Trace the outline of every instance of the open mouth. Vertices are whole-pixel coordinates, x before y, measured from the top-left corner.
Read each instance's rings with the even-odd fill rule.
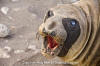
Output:
[[[58,46],[58,42],[57,44],[56,40],[52,39],[54,38],[50,36],[47,36],[48,48],[53,49]]]
[[[48,35],[49,36],[46,36],[44,40],[44,45],[46,50],[46,54],[47,53],[53,56],[54,54],[55,56],[55,51],[56,51],[58,47],[58,43],[57,42],[53,37]]]

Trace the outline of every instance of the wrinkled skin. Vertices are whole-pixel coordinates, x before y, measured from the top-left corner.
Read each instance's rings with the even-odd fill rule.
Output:
[[[44,40],[42,45],[42,49],[41,51],[43,55],[49,58],[55,58],[53,57],[57,56],[64,60],[64,61],[73,65],[82,66],[94,66],[99,63],[99,59],[95,59],[95,56],[99,55],[98,56],[98,58],[100,54],[98,54],[99,49],[99,33],[98,35],[99,29],[99,23],[100,25],[99,13],[100,9],[99,4],[100,4],[99,0],[83,0],[72,4],[68,4],[60,5],[50,9],[46,14],[45,19],[44,17],[44,22],[40,25],[39,30],[39,32],[42,36]]]

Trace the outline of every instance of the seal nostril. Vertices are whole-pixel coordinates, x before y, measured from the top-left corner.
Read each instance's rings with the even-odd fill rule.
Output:
[[[48,11],[48,17],[50,17],[54,15],[53,12],[54,11]]]
[[[52,21],[48,26],[49,31],[50,30],[52,29],[56,26],[56,22]]]

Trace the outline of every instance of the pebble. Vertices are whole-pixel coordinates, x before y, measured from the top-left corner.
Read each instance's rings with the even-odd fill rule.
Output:
[[[6,15],[8,13],[9,9],[9,8],[4,6],[2,7],[1,8],[1,12]]]
[[[3,24],[0,24],[0,37],[4,37],[8,36],[10,32],[7,26]]]
[[[17,61],[18,61],[22,60],[18,58]]]
[[[16,12],[21,10],[21,8],[13,8],[13,11],[17,11]]]
[[[40,49],[36,49],[38,50],[35,50],[34,54],[36,54],[40,52]]]
[[[0,54],[0,57],[3,58],[10,58],[10,55],[6,53],[2,54]]]
[[[9,41],[10,40],[5,40],[5,43],[8,43]]]
[[[13,20],[13,17],[9,16],[7,17],[11,20]]]
[[[30,45],[29,44],[28,49],[32,50],[36,50],[36,45]]]
[[[2,49],[0,47],[0,58],[10,58],[11,56],[6,52]]]
[[[19,54],[25,52],[24,50],[15,50],[14,52],[15,54]]]
[[[79,0],[77,0],[72,0],[72,2],[75,2]]]
[[[35,13],[32,13],[33,18],[34,17],[38,17],[37,16]]]
[[[16,26],[11,26],[12,31],[14,29],[16,29]]]
[[[20,0],[11,0],[12,2],[16,2]]]
[[[19,35],[19,38],[23,38],[23,35]]]
[[[4,49],[6,52],[10,52],[12,50],[11,47],[7,46],[5,46]]]

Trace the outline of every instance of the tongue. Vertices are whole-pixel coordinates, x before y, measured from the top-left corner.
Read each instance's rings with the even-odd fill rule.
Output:
[[[57,44],[57,43],[51,36],[47,36],[48,40],[49,47],[50,49],[54,48]]]

